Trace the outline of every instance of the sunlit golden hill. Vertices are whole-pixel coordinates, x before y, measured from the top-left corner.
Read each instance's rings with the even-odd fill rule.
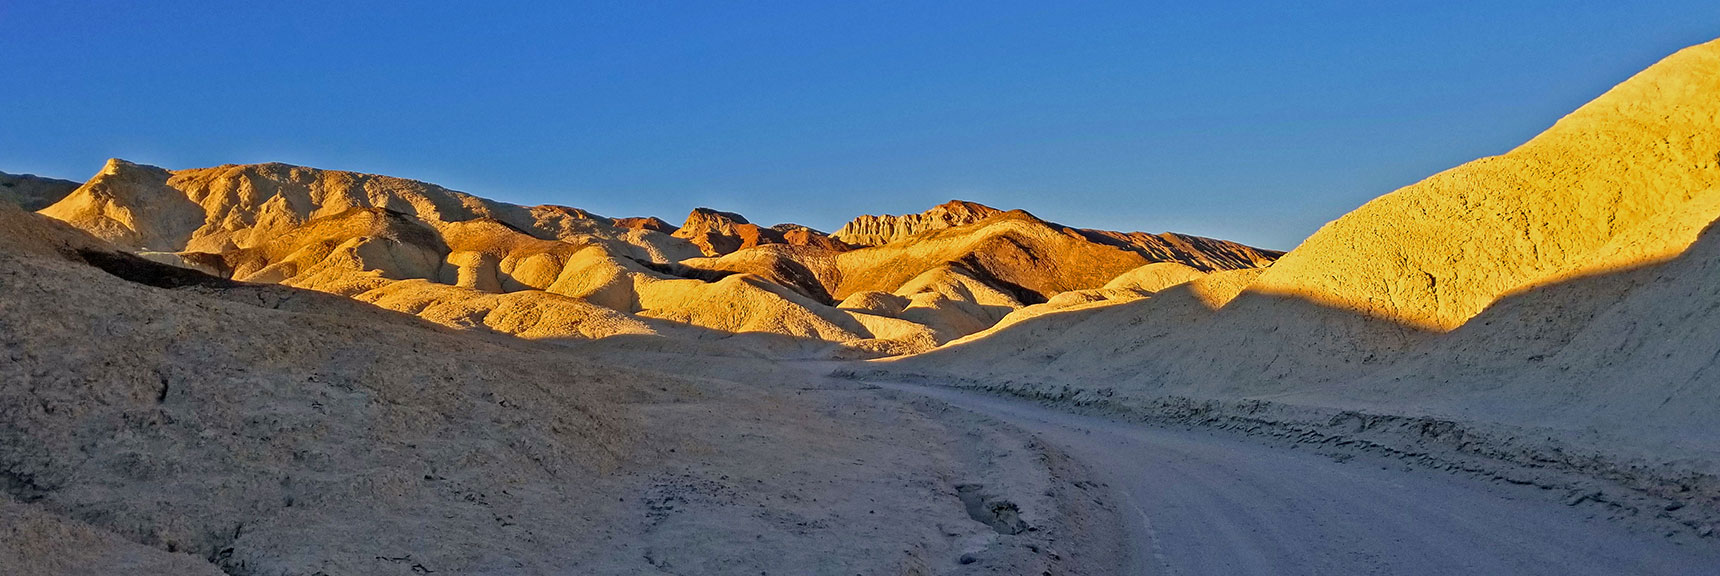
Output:
[[[1720,435],[1720,391],[1714,384],[1720,361],[1720,241],[1713,226],[1720,217],[1720,40],[1682,50],[1618,85],[1507,154],[1472,161],[1374,200],[1328,224],[1269,268],[1216,272],[1137,301],[1060,302],[1061,306],[1023,309],[995,327],[925,354],[886,363],[892,371],[931,374],[1058,395],[1106,394],[1108,398],[1244,398],[1440,416],[1583,431],[1610,430],[1614,437],[1584,442],[1647,451]]]
[[[597,339],[620,335],[720,339],[746,333],[754,349],[849,356],[918,352],[988,328],[1016,310],[1075,292],[1084,300],[1143,297],[1151,293],[1127,287],[1095,292],[1122,275],[1151,264],[1176,263],[1199,273],[1266,266],[1280,253],[1202,237],[1084,230],[1046,222],[1022,211],[1005,211],[954,201],[920,215],[861,217],[833,236],[793,223],[761,228],[737,214],[699,208],[677,228],[658,218],[610,219],[571,207],[509,205],[413,180],[277,164],[239,165],[172,171],[112,159],[98,175],[40,212],[145,257],[239,281],[274,283],[338,294],[456,327],[492,330],[535,339]]]

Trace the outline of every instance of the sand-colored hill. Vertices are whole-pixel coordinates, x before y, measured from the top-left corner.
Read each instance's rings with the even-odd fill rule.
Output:
[[[1610,430],[1611,437],[1589,445],[1648,451],[1720,434],[1712,415],[1720,406],[1712,374],[1720,368],[1720,339],[1714,338],[1714,257],[1710,232],[1720,209],[1720,40],[1680,51],[1563,118],[1543,134],[1504,155],[1471,162],[1374,200],[1328,225],[1268,269],[1215,274],[1135,300],[1098,300],[1052,310],[1023,310],[992,329],[930,353],[884,364],[891,369],[1029,386],[1105,387],[1138,399],[1171,395],[1226,399],[1245,398],[1445,416],[1581,431]],[[1711,445],[1685,457],[1720,459]]]
[[[1324,227],[1263,277],[1257,290],[1325,303],[1343,309],[1439,331],[1458,327],[1508,291],[1574,271],[1603,271],[1669,257],[1689,246],[1689,237],[1673,238],[1631,254],[1614,254],[1608,247],[1652,232],[1661,220],[1689,210],[1705,210],[1705,194],[1720,183],[1720,134],[1715,133],[1716,94],[1720,92],[1720,49],[1710,43],[1679,52],[1625,82],[1556,123],[1544,133],[1504,155],[1471,162],[1375,200]]]
[[[1071,290],[1099,288],[1123,272],[1156,261],[1173,261],[1207,269],[1267,265],[1276,254],[1216,240],[1076,230],[970,203],[950,203],[913,219],[900,241],[857,249],[817,230],[792,224],[761,227],[736,214],[700,207],[678,229],[654,217],[613,220],[568,206],[514,206],[412,180],[276,164],[244,165],[173,171],[113,160],[96,176],[42,212],[151,259],[247,282],[277,283],[343,295],[455,327],[488,329],[539,339],[587,339],[626,335],[708,338],[750,332],[805,339],[860,353],[881,354],[919,351],[988,328],[1016,308]],[[838,308],[852,293],[893,293],[912,300],[892,310]]]

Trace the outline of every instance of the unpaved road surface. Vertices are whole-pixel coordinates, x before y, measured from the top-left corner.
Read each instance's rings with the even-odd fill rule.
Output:
[[[1159,428],[1063,412],[1022,401],[948,388],[874,382],[883,388],[925,395],[1021,427],[1081,462],[1109,486],[1123,517],[1129,544],[1123,573],[1192,575],[1293,574],[1544,574],[1549,575],[1720,574],[1720,547],[1711,539],[1685,543],[1590,515],[1595,512],[1519,487],[1495,485],[1467,476],[1360,458],[1344,462],[1310,451],[1283,448],[1215,432]]]

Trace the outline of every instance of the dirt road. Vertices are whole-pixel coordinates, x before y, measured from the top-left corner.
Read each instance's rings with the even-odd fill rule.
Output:
[[[1720,549],[1711,538],[1687,544],[1616,522],[1590,517],[1594,511],[1519,487],[1495,485],[1470,477],[1361,458],[1345,461],[1304,450],[1282,448],[1216,432],[1167,429],[1062,412],[1022,401],[947,388],[872,382],[884,388],[923,395],[1012,424],[1063,450],[1107,483],[1123,515],[1130,548],[1122,574],[1232,575],[1247,574],[1545,574],[1549,575],[1720,574]]]

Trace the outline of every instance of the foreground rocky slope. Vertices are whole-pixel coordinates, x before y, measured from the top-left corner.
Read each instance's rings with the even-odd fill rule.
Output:
[[[684,573],[947,573],[1017,566],[1089,571],[1056,556],[1089,539],[1052,496],[1074,488],[1029,463],[1047,457],[1013,438],[971,427],[986,440],[956,446],[939,440],[954,423],[907,405],[871,402],[839,390],[812,395],[768,378],[751,377],[748,386],[717,378],[684,356],[661,366],[687,376],[602,364],[571,349],[470,330],[454,330],[329,294],[281,286],[239,283],[135,257],[59,222],[0,205],[0,574],[165,574]],[[974,496],[1008,500],[1033,532],[1000,530],[965,509]],[[985,486],[984,494],[970,495],[958,486]]]
[[[887,370],[1007,388],[1029,394],[1186,411],[1179,398],[1225,402],[1252,400],[1319,408],[1302,416],[1337,419],[1332,408],[1522,427],[1530,431],[1493,434],[1495,440],[1540,437],[1521,453],[1525,463],[1570,467],[1631,480],[1639,488],[1703,505],[1690,522],[1699,528],[1720,510],[1720,418],[1720,343],[1714,226],[1720,207],[1720,41],[1680,51],[1616,87],[1506,155],[1474,161],[1380,198],[1329,224],[1268,269],[1217,273],[1130,303],[1079,307],[1012,323],[937,351],[880,365]],[[1489,450],[1480,433],[1472,430],[1473,450]]]
[[[1016,211],[1007,212],[956,201],[907,219],[920,224],[892,228],[887,239],[869,237],[856,244],[792,223],[762,228],[739,215],[699,208],[678,228],[653,217],[615,220],[562,206],[523,207],[491,201],[426,183],[395,178],[273,164],[172,171],[113,160],[95,177],[40,212],[147,257],[240,281],[274,283],[338,294],[456,327],[485,329],[537,339],[590,339],[617,336],[662,336],[682,340],[749,335],[749,346],[763,354],[876,355],[921,351],[989,327],[1014,310],[1072,290],[1096,289],[1124,272],[1155,262],[1178,262],[1206,271],[1267,266],[1278,253],[1206,238],[1071,229]],[[865,228],[868,216],[844,228]]]

